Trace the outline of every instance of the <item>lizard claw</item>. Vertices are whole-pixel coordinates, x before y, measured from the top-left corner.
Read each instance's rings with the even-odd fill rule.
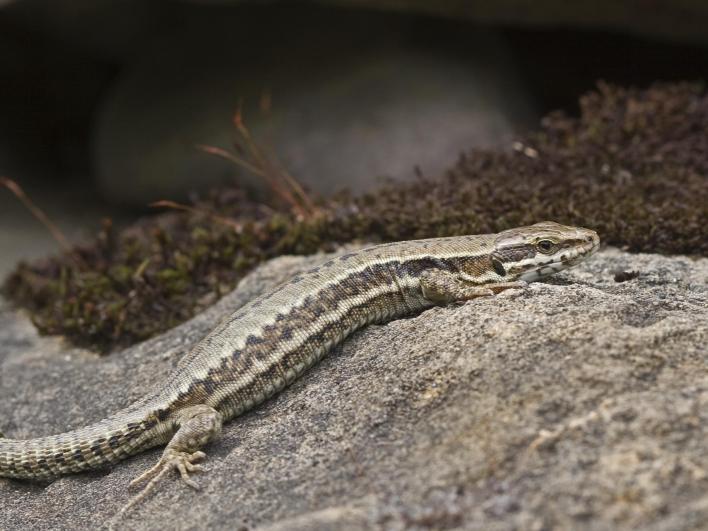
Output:
[[[204,459],[207,455],[203,452],[199,451],[191,453],[174,451],[170,450],[165,452],[157,464],[135,479],[129,484],[129,488],[134,487],[144,481],[149,481],[141,492],[134,497],[130,502],[121,509],[119,517],[126,513],[129,509],[137,504],[147,497],[154,489],[160,479],[172,470],[176,469],[185,483],[196,490],[200,490],[200,486],[188,476],[190,472],[196,472],[204,470],[203,466],[194,464],[194,462]]]
[[[202,471],[204,467],[194,464],[205,458],[206,454],[198,449],[210,439],[218,435],[221,429],[222,419],[221,414],[207,405],[196,405],[183,410],[178,419],[179,428],[165,449],[158,463],[130,483],[131,488],[147,480],[146,487],[124,508],[123,512],[132,506],[144,499],[152,492],[160,479],[173,470],[178,470],[182,481],[197,491],[201,487],[190,477],[190,473]]]
[[[163,476],[174,469],[178,470],[183,481],[190,486],[198,490],[199,486],[189,477],[189,472],[204,471],[203,467],[194,463],[205,458],[206,453],[199,451],[193,453],[183,452],[165,452],[157,464],[141,475],[130,483],[128,487],[134,487],[144,481],[149,481],[141,494],[143,494],[152,489],[155,483]]]
[[[200,490],[201,487],[193,480],[189,477],[189,473],[192,472],[203,471],[205,467],[193,464],[193,461],[199,460],[205,457],[204,452],[196,452],[192,454],[185,454],[190,456],[189,457],[175,462],[172,466],[177,468],[183,481],[188,485],[196,490]]]

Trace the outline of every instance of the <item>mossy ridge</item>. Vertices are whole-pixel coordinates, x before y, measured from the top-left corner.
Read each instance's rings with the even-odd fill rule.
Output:
[[[554,112],[543,120],[541,129],[520,139],[513,150],[475,150],[462,156],[456,166],[440,179],[420,179],[411,183],[386,183],[377,191],[355,198],[341,197],[323,202],[319,216],[300,221],[290,214],[264,211],[234,190],[219,190],[198,203],[200,210],[239,220],[239,231],[197,213],[168,213],[139,223],[117,235],[107,224],[93,243],[76,249],[86,267],[77,267],[67,255],[21,265],[4,282],[3,291],[10,300],[28,309],[42,333],[63,334],[75,343],[105,351],[143,340],[188,319],[233,288],[242,276],[262,261],[281,254],[308,254],[356,239],[385,241],[495,231],[548,219],[591,227],[599,231],[604,242],[634,251],[707,256],[708,194],[708,98],[699,84],[657,84],[643,91],[600,84],[598,90],[581,98],[581,115],[576,119]]]

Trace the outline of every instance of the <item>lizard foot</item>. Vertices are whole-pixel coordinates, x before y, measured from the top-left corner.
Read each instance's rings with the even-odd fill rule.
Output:
[[[128,510],[146,498],[154,489],[160,479],[172,470],[178,470],[183,481],[188,485],[196,490],[200,489],[199,485],[189,477],[189,472],[196,472],[205,470],[202,466],[194,463],[206,457],[206,453],[199,451],[191,453],[185,452],[166,451],[157,464],[134,480],[129,484],[129,488],[135,487],[144,481],[148,481],[147,485],[120,510],[118,518],[122,517]]]
[[[174,422],[179,428],[170,440],[158,463],[130,483],[131,488],[147,480],[146,486],[119,512],[119,517],[123,515],[131,508],[143,500],[152,492],[159,481],[167,474],[173,470],[177,470],[185,483],[191,487],[198,490],[199,486],[188,474],[204,470],[202,466],[195,463],[205,458],[206,454],[198,449],[220,434],[222,423],[222,418],[219,412],[204,404],[189,407],[180,411]]]
[[[205,458],[206,454],[204,452],[198,451],[192,453],[184,452],[170,452],[166,451],[156,465],[132,481],[128,486],[132,488],[145,481],[149,481],[143,491],[151,490],[155,483],[165,475],[174,469],[178,470],[183,481],[192,488],[199,490],[199,485],[188,476],[190,472],[204,471],[203,467],[194,463]]]

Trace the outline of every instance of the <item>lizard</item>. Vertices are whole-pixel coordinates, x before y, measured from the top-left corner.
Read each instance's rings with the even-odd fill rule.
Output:
[[[128,407],[94,424],[57,435],[27,440],[0,439],[0,477],[47,481],[59,476],[109,466],[137,453],[159,445],[167,445],[156,465],[134,480],[131,485],[146,483],[143,494],[149,491],[161,477],[175,469],[188,486],[200,488],[189,474],[203,469],[204,446],[219,436],[224,422],[251,409],[286,387],[348,336],[367,324],[384,322],[418,313],[436,305],[459,303],[517,288],[579,263],[598,249],[600,238],[594,230],[546,222],[490,234],[446,237],[381,244],[340,255],[295,277],[247,303],[226,318],[184,356],[159,386]]]

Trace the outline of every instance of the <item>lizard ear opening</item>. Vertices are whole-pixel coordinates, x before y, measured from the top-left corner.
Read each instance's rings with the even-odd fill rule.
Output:
[[[491,259],[491,263],[494,270],[498,275],[502,277],[506,276],[507,273],[502,263],[498,258],[492,257]]]

